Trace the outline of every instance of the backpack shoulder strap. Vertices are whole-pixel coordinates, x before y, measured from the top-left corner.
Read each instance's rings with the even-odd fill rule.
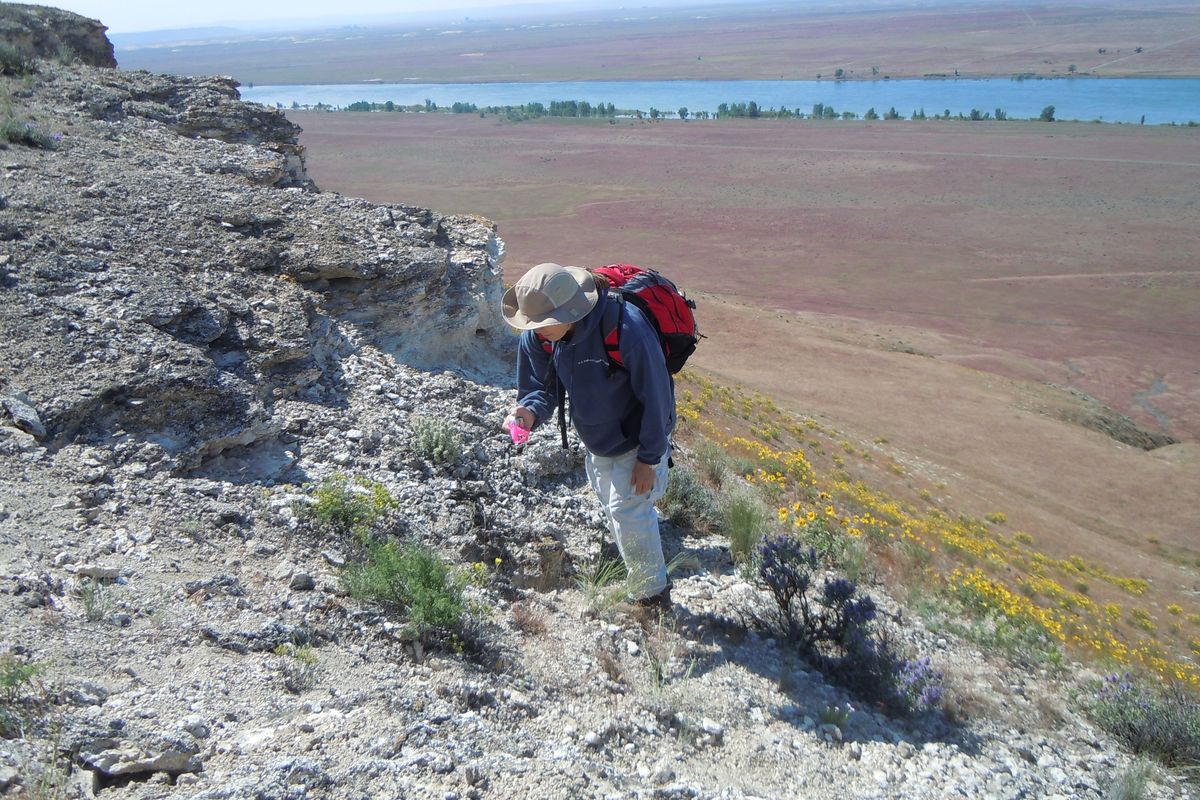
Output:
[[[630,303],[640,311],[643,318],[647,321],[656,337],[661,341],[662,337],[658,321],[645,299],[635,292],[616,289],[609,292],[620,302],[620,308],[615,327],[609,331],[602,321],[605,348],[610,362],[610,366],[624,368],[624,364],[620,352],[620,331],[624,322],[625,304]]]
[[[564,384],[556,376],[557,390],[557,414],[561,440],[561,445],[563,449],[568,449],[566,414],[566,404],[568,400]]]
[[[625,305],[628,295],[620,290],[610,290],[609,296],[617,300],[619,309],[614,325],[610,328],[605,323],[605,319],[601,319],[601,329],[605,350],[608,357],[610,370],[615,367],[624,368],[623,360],[620,353],[620,332],[624,321]]]
[[[549,345],[548,351],[550,354],[549,371],[547,383],[553,382],[555,389],[558,425],[560,432],[562,449],[568,449],[566,414],[565,408],[567,401],[566,387],[558,376],[554,363],[554,353],[556,345],[550,342],[543,342],[543,346]]]

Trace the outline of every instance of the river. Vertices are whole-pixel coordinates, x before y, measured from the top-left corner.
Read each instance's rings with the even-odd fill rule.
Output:
[[[906,118],[922,108],[928,116],[945,113],[969,115],[973,108],[993,115],[998,107],[1011,118],[1037,118],[1046,106],[1054,105],[1057,119],[1154,124],[1200,122],[1200,79],[1078,78],[1052,79],[936,79],[852,81],[651,81],[435,84],[266,85],[241,88],[243,99],[283,107],[323,104],[342,108],[356,101],[393,102],[399,105],[423,104],[427,99],[443,107],[459,102],[485,107],[565,100],[611,103],[620,109],[658,110],[674,114],[681,107],[696,111],[716,112],[719,104],[754,102],[763,109],[784,107],[809,113],[817,102],[862,116],[871,107],[882,116],[890,107]]]

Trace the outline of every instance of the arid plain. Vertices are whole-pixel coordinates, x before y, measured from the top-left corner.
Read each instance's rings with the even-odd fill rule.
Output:
[[[280,84],[379,82],[453,82],[672,79],[829,79],[840,69],[848,79],[1028,75],[1062,78],[1074,69],[1083,76],[1196,76],[1200,50],[1200,8],[1194,3],[1134,3],[1127,0],[1095,0],[1085,5],[952,2],[916,7],[870,2],[786,4],[746,2],[671,7],[615,5],[606,9],[574,10],[564,8],[538,17],[536,8],[506,16],[482,8],[452,22],[353,26],[256,35],[223,33],[185,46],[117,47],[121,67],[188,74],[228,74],[245,83]]]
[[[858,442],[886,441],[887,456],[906,468],[908,477],[893,483],[939,485],[947,506],[976,515],[1004,511],[1014,528],[1034,532],[1040,547],[1061,557],[1074,554],[1153,581],[1157,598],[1185,598],[1200,590],[1195,568],[1200,488],[1200,266],[1196,259],[1200,212],[1200,130],[1184,128],[1024,122],[617,121],[544,120],[516,123],[476,116],[289,112],[304,129],[310,172],[322,187],[383,202],[406,203],[490,217],[507,243],[507,279],[546,259],[589,266],[621,260],[661,267],[698,298],[706,338],[694,363],[720,380],[766,394],[791,411],[814,416]],[[1078,393],[1094,397],[1150,431],[1170,434],[1182,442],[1146,452],[1084,425],[1104,420]]]

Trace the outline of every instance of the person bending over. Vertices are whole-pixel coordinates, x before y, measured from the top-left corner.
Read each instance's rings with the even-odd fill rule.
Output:
[[[502,313],[510,325],[522,331],[517,358],[518,405],[510,412],[510,421],[530,431],[552,418],[559,401],[558,380],[567,391],[571,421],[586,448],[585,464],[589,481],[600,502],[630,578],[631,599],[642,605],[668,607],[670,596],[655,504],[666,492],[671,435],[675,424],[674,388],[655,329],[638,308],[609,294],[606,279],[579,268],[544,262],[528,271],[503,297]],[[618,326],[619,351],[623,367],[612,363],[606,351],[604,337]]]

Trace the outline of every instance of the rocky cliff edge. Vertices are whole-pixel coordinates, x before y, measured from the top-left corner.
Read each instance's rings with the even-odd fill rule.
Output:
[[[0,309],[0,391],[11,419],[51,452],[70,445],[110,446],[154,472],[191,470],[227,449],[271,441],[288,425],[280,401],[322,402],[341,381],[342,358],[366,341],[401,363],[483,376],[497,372],[507,334],[497,313],[503,245],[486,219],[447,216],[405,206],[384,206],[317,191],[305,175],[299,129],[274,110],[239,101],[234,82],[218,78],[188,79],[44,62],[13,91],[14,116],[49,139],[46,147],[10,146],[0,154],[0,282],[5,300]]]
[[[56,8],[28,4],[0,3],[0,41],[20,52],[45,59],[63,62],[75,62],[98,67],[116,67],[113,45],[104,33],[108,29],[96,20]]]

